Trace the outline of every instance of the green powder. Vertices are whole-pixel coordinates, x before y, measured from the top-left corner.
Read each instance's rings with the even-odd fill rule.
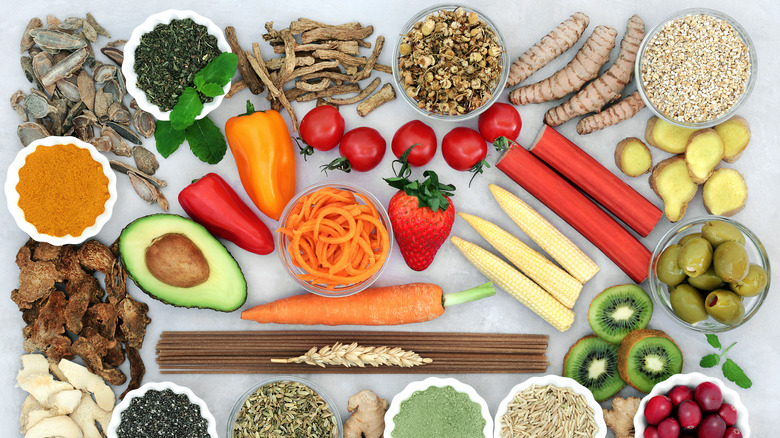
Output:
[[[469,395],[455,390],[452,386],[438,387],[432,386],[423,391],[416,391],[406,400],[401,403],[399,411],[393,419],[395,425],[390,438],[431,438],[454,437],[465,438],[476,437],[485,438],[484,429],[486,425],[486,421],[482,415],[480,405],[470,399]]]

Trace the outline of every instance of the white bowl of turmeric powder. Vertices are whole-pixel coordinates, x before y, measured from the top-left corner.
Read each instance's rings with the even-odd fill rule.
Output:
[[[110,218],[117,197],[115,173],[111,170],[108,160],[91,145],[73,137],[50,136],[36,141],[19,151],[16,157],[9,167],[5,187],[5,191],[8,207],[19,228],[35,240],[55,245],[78,244],[97,234]]]

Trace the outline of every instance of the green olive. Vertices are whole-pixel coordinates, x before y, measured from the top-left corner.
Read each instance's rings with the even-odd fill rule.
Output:
[[[743,297],[751,297],[760,294],[765,288],[767,284],[767,275],[765,270],[759,265],[751,263],[747,276],[741,281],[730,284],[731,290]]]
[[[706,223],[702,227],[701,231],[702,237],[709,241],[713,247],[716,247],[722,243],[728,241],[734,241],[745,245],[745,238],[741,231],[735,226],[727,222],[714,220]]]
[[[683,236],[677,243],[677,244],[681,246],[685,244],[688,241],[694,238],[703,236],[698,232],[694,233]]]
[[[722,279],[718,277],[716,273],[713,264],[703,274],[696,277],[690,277],[687,282],[694,287],[701,290],[706,291],[711,291],[720,288],[724,283]]]
[[[675,314],[681,319],[691,324],[707,319],[708,314],[705,309],[704,298],[700,291],[688,284],[681,284],[671,290],[670,297],[670,303]]]
[[[675,286],[684,281],[687,277],[678,264],[678,257],[680,249],[680,245],[674,244],[667,247],[661,254],[658,259],[656,267],[656,273],[659,280],[664,283],[670,286]]]
[[[696,277],[704,273],[710,267],[713,256],[713,252],[712,247],[708,241],[701,237],[694,237],[684,243],[681,248],[678,257],[678,263],[682,270],[690,277]]]
[[[718,289],[710,293],[705,300],[705,308],[707,313],[717,321],[728,325],[732,325],[740,322],[744,316],[745,312],[744,306],[740,297],[730,290]]]
[[[713,265],[716,273],[724,282],[733,283],[741,281],[747,276],[750,264],[747,252],[743,245],[734,241],[726,241],[718,246],[715,250],[713,256]]]

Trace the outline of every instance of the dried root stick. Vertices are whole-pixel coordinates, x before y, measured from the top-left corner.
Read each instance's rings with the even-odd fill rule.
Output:
[[[264,86],[252,69],[248,62],[246,57],[237,40],[234,27],[228,25],[225,30],[226,39],[231,47],[231,51],[238,56],[238,70],[244,82],[251,92],[256,95],[264,91]]]
[[[522,82],[551,61],[573,46],[580,37],[589,23],[589,17],[581,12],[577,12],[549,33],[538,43],[526,51],[511,65],[507,83],[507,88]]]
[[[607,71],[586,86],[570,99],[562,104],[549,110],[545,116],[545,123],[551,126],[557,126],[579,116],[592,112],[598,111],[610,102],[619,97],[621,92],[631,80],[638,48],[644,36],[645,26],[641,18],[635,15],[629,19],[625,33],[620,46],[620,51],[617,58]]]
[[[644,103],[641,99],[638,92],[634,93],[610,107],[606,110],[583,119],[577,124],[577,132],[582,135],[591,133],[609,126],[611,126],[631,118],[645,107]]]
[[[351,82],[357,82],[361,80],[369,77],[380,54],[385,40],[384,36],[379,36],[377,37],[375,46],[363,69],[359,71],[351,77]]]
[[[298,124],[296,115],[286,96],[280,89],[276,87],[271,79],[260,52],[259,44],[253,42],[253,50],[254,56],[247,52],[246,55],[249,62],[262,81],[267,87],[269,95],[278,100],[287,111],[290,116],[293,128],[296,133],[298,129]]]
[[[333,99],[325,98],[330,103],[340,105],[344,105],[353,104],[361,101],[370,95],[378,86],[380,82],[380,78],[375,78],[370,84],[357,95],[353,97],[345,99]]]
[[[615,44],[617,31],[609,26],[597,26],[591,35],[569,64],[551,76],[537,83],[521,87],[512,91],[509,96],[510,101],[516,105],[523,105],[533,103],[541,103],[561,98],[570,93],[579,90],[584,84],[598,76],[599,68],[609,60],[610,53]]]
[[[394,89],[391,84],[387,83],[376,93],[363,101],[357,108],[357,113],[362,117],[364,117],[380,106],[395,99],[396,95]]]

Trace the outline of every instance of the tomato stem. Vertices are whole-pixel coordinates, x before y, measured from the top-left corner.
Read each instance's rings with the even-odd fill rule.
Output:
[[[470,187],[473,180],[478,174],[482,174],[486,168],[490,168],[491,167],[489,163],[484,159],[482,160],[481,160],[472,167],[472,168],[468,171],[473,173],[473,174],[469,182],[469,187]]]
[[[344,157],[340,157],[325,165],[320,166],[322,171],[326,173],[327,176],[327,170],[340,170],[346,173],[350,173],[352,168],[351,164],[348,159]]]

